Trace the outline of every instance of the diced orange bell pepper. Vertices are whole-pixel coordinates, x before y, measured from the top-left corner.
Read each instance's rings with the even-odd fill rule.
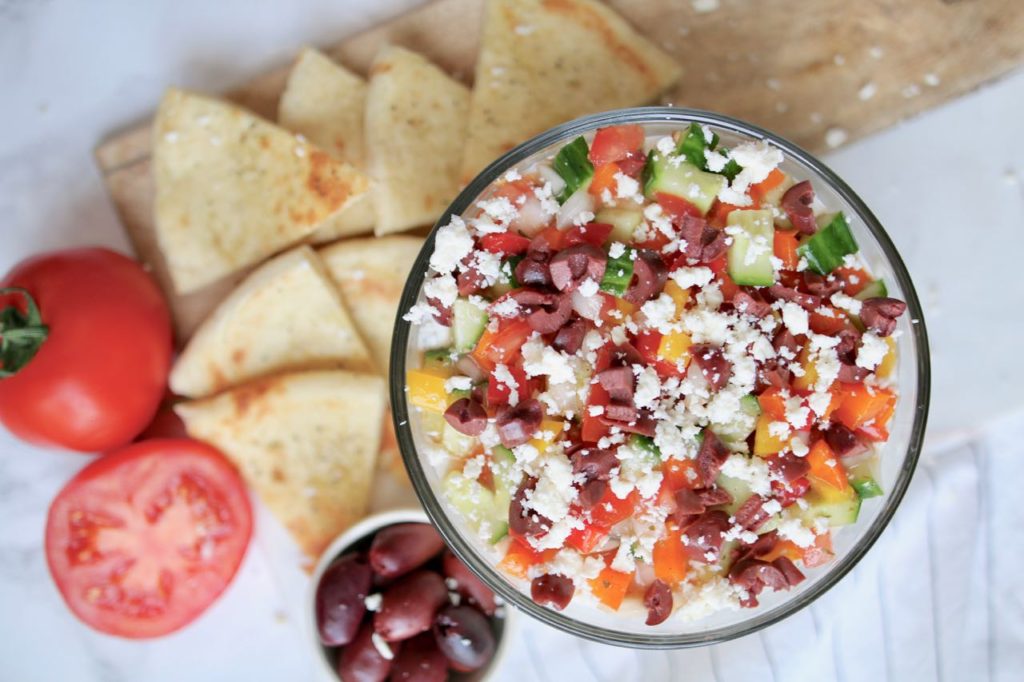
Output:
[[[616,191],[616,183],[615,176],[621,171],[616,163],[608,163],[598,166],[595,170],[588,191],[591,195],[596,197],[601,198],[604,191],[608,190],[614,198]]]
[[[738,206],[716,200],[710,209],[708,216],[708,222],[712,227],[723,228],[727,223],[728,215],[734,210],[743,210],[745,207]]]
[[[776,230],[774,233],[774,255],[782,261],[783,268],[787,270],[794,270],[798,267],[799,261],[799,256],[797,250],[798,244],[795,232]]]
[[[874,279],[864,269],[841,267],[835,270],[833,274],[843,282],[843,293],[849,296],[854,296],[866,287]]]
[[[801,352],[798,358],[798,362],[803,370],[803,376],[794,376],[792,383],[794,388],[799,391],[809,391],[813,390],[818,379],[818,375],[815,363],[811,361],[809,348],[805,347]]]
[[[683,488],[693,488],[694,484],[699,478],[696,473],[696,465],[694,461],[689,459],[673,459],[666,460],[662,464],[662,469],[663,485],[673,492]],[[692,479],[690,473],[692,471]]]
[[[875,387],[869,387],[863,384],[843,384],[835,389],[839,399],[839,405],[833,413],[835,419],[852,430],[856,430],[873,421],[882,425],[891,416],[897,398],[891,390]]]
[[[513,537],[505,557],[497,564],[500,569],[512,576],[525,579],[529,568],[534,565],[548,561],[557,553],[558,549],[549,549],[538,552],[523,541]]]
[[[779,557],[784,556],[793,561],[802,560],[805,551],[790,540],[779,540],[769,553],[756,558],[765,561],[770,562]]]
[[[486,328],[472,352],[473,357],[482,368],[491,371],[498,364],[510,364],[518,355],[521,347],[534,331],[525,320],[512,320],[500,326],[495,333]]]
[[[732,299],[739,290],[739,286],[733,281],[727,270],[727,254],[724,254],[706,265],[713,271],[719,283],[724,300],[731,301]]]
[[[614,610],[618,610],[633,580],[634,574],[617,571],[609,567],[605,567],[597,577],[588,581],[592,594],[603,604]]]
[[[755,204],[760,204],[764,199],[767,193],[782,183],[786,179],[786,174],[778,168],[772,170],[766,178],[761,182],[751,186],[749,189],[749,194]]]
[[[414,369],[407,372],[406,384],[407,388],[407,398],[410,404],[425,410],[442,413],[447,409],[449,401],[445,386],[446,378],[442,375],[426,370]]]
[[[812,483],[821,483],[837,490],[845,490],[849,485],[845,470],[839,460],[823,438],[814,444],[806,456],[806,460],[810,467],[808,475]]]
[[[688,569],[689,557],[685,547],[681,541],[681,535],[678,530],[670,529],[667,535],[655,543],[652,554],[655,576],[671,585],[675,585],[684,580]]]
[[[763,457],[777,453],[784,449],[789,442],[770,433],[770,426],[773,422],[780,421],[766,413],[761,415],[758,419],[755,432],[754,454]]]
[[[830,306],[822,306],[831,311],[832,315],[820,313],[816,310],[809,313],[809,325],[812,331],[819,334],[834,336],[847,327],[847,317],[842,311]]]
[[[775,387],[770,387],[756,397],[763,413],[771,417],[773,421],[785,421],[785,409],[786,411],[785,399],[780,388]]]

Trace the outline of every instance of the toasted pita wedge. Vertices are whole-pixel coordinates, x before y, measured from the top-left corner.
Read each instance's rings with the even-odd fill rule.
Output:
[[[401,295],[413,264],[423,244],[423,238],[392,235],[392,237],[346,240],[322,249],[319,253],[350,311],[360,334],[366,341],[376,365],[385,372],[388,368],[392,335]]]
[[[433,223],[455,197],[459,189],[459,172],[465,136],[469,97],[468,89],[421,56],[400,47],[384,47],[373,63],[367,99],[365,125],[369,172],[374,184],[372,192],[377,221],[376,234],[382,235]]]
[[[365,169],[363,121],[366,99],[367,82],[316,50],[307,47],[300,54],[291,71],[279,104],[278,121],[281,126],[300,134],[336,158],[359,169]],[[374,215],[371,197],[368,193],[353,198],[351,203],[340,213],[328,219],[309,239],[314,243],[324,243],[343,237],[373,231]]]
[[[379,449],[385,402],[385,383],[380,377],[337,371],[317,371],[279,375],[262,379],[212,398],[178,405],[175,409],[184,422],[190,436],[213,444],[232,460],[250,486],[292,534],[301,548],[314,559],[335,536],[366,514]]]
[[[170,376],[170,388],[176,394],[192,398],[204,397],[264,375],[283,371],[322,368],[343,368],[358,371],[374,371],[373,361],[323,263],[310,247],[301,246],[274,258],[250,274],[200,326],[176,362]]]
[[[306,141],[235,106],[210,98],[173,89],[166,92],[154,124],[153,172],[156,184],[156,229],[159,245],[166,258],[176,290],[182,294],[193,291],[260,260],[307,236],[367,188],[367,179],[351,166],[338,161]]]
[[[627,21],[597,0],[487,0],[471,107],[468,142],[462,168],[461,181],[467,182],[483,168],[516,145],[553,126],[586,114],[648,103],[680,77],[682,71],[673,59],[631,28]]]

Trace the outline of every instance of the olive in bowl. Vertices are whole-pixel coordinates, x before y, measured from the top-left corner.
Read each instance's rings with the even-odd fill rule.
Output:
[[[347,682],[380,682],[387,680],[407,682],[476,682],[486,679],[499,663],[509,623],[502,603],[446,546],[423,512],[411,510],[387,512],[369,517],[336,539],[323,555],[315,571],[310,597],[311,637],[325,679]]]

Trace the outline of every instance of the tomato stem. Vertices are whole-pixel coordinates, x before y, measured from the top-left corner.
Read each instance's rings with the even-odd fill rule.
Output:
[[[31,360],[48,337],[49,327],[43,324],[39,309],[32,295],[25,289],[18,287],[0,288],[0,296],[9,295],[21,295],[25,302],[25,313],[12,304],[0,310],[0,378],[12,377]]]

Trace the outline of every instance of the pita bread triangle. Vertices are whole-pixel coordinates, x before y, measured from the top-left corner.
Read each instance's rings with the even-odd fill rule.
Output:
[[[373,181],[373,200],[377,219],[376,234],[381,235],[432,224],[456,196],[459,189],[459,171],[465,139],[469,97],[469,90],[423,57],[402,47],[384,47],[378,54],[372,67],[367,99],[365,126],[369,173]]]
[[[321,368],[344,368],[359,371],[373,371],[374,363],[322,261],[309,246],[301,246],[278,256],[262,265],[246,277],[198,328],[174,365],[170,377],[170,388],[176,394],[192,398],[204,397],[256,378],[281,371]]]
[[[172,88],[165,93],[154,123],[153,172],[156,185],[155,223],[159,246],[166,258],[174,285],[179,294],[189,293],[262,259],[307,236],[367,189],[367,178],[351,166],[340,162],[313,145],[247,111],[226,102]]]
[[[382,378],[340,371],[313,371],[278,375],[262,379],[211,398],[177,405],[175,409],[184,422],[189,435],[218,447],[236,466],[248,484],[289,531],[303,551],[311,558],[317,557],[332,539],[363,516],[367,510],[380,443],[385,403],[385,384]]]
[[[680,66],[668,55],[636,31],[623,18],[597,0],[487,0],[470,114],[469,138],[462,167],[461,181],[468,182],[483,168],[516,145],[556,125],[589,113],[649,103],[681,77]]]
[[[365,154],[363,124],[367,86],[365,80],[349,71],[322,53],[312,48],[306,48],[301,52],[292,69],[279,103],[278,121],[281,126],[301,135],[336,158],[361,170],[365,168]],[[371,197],[368,193],[354,198],[344,210],[329,219],[311,235],[310,242],[323,243],[343,237],[373,231],[374,215]]]

